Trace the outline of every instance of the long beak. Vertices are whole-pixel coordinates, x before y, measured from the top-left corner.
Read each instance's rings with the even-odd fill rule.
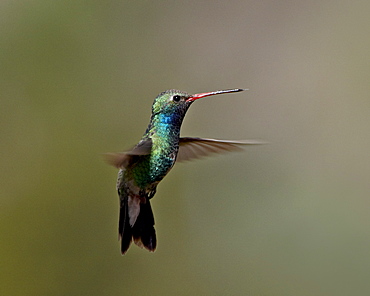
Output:
[[[211,92],[201,93],[192,95],[186,100],[191,102],[196,100],[202,98],[209,96],[215,95],[228,93],[239,92],[247,90],[248,89],[229,89],[227,90],[222,90]]]

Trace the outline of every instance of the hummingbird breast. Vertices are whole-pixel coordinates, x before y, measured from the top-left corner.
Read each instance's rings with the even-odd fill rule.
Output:
[[[162,149],[165,147],[155,147],[156,146],[153,142],[153,147],[151,155],[142,156],[138,162],[134,166],[130,172],[126,172],[134,179],[137,186],[142,189],[146,189],[159,182],[164,178],[173,166],[175,162],[178,149],[178,144],[170,149]]]
[[[141,188],[149,186],[150,184],[157,183],[163,179],[174,165],[179,147],[180,125],[169,116],[159,116],[153,120],[153,118],[143,138],[144,139],[151,139],[152,143],[151,154],[141,158],[139,162],[135,165],[134,172],[136,182]]]

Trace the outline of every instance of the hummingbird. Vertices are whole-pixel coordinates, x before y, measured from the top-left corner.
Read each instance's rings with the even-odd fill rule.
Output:
[[[130,150],[122,153],[107,153],[107,162],[119,169],[116,187],[118,193],[120,206],[118,230],[122,256],[126,253],[130,246],[132,241],[141,248],[154,252],[157,244],[156,234],[154,226],[154,218],[150,202],[156,192],[157,185],[169,172],[176,162],[186,161],[216,153],[239,150],[241,145],[262,144],[254,140],[240,141],[233,141],[204,138],[180,137],[180,130],[185,115],[192,102],[205,97],[222,94],[240,92],[246,90],[237,88],[196,94],[192,95],[186,92],[172,89],[164,91],[156,97],[152,106],[152,112],[149,124],[139,143]]]

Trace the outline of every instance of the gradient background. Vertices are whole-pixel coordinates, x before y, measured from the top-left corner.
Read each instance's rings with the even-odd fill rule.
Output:
[[[370,1],[93,1],[1,0],[0,5],[0,169],[1,198],[0,203],[0,295],[349,295],[370,295],[370,285]],[[176,166],[160,185],[153,202],[158,240],[158,250],[152,254],[133,245],[125,257],[121,257],[117,237],[118,200],[115,188],[116,170],[102,162],[101,153],[121,151],[138,142],[148,123],[152,101],[159,92],[173,87],[193,93],[235,87],[250,88],[248,92],[208,98],[194,103],[184,121],[182,135],[231,139],[263,139],[271,144],[257,147],[247,147],[245,152],[230,154]]]

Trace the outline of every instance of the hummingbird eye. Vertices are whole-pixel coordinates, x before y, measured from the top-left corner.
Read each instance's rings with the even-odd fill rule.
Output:
[[[181,97],[178,95],[174,95],[176,96],[173,96],[172,100],[173,98],[173,101],[178,102],[180,101]]]

